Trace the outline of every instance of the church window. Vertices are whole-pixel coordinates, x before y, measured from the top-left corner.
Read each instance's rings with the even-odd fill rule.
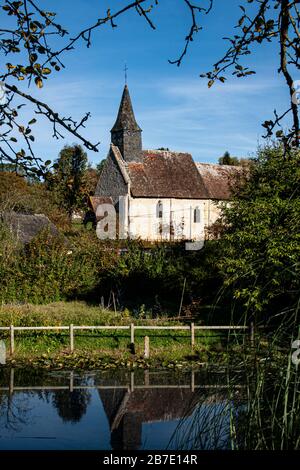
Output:
[[[194,223],[200,223],[200,211],[199,207],[196,207],[194,210]]]
[[[156,212],[157,218],[162,218],[163,216],[163,206],[161,201],[158,201],[156,209]]]

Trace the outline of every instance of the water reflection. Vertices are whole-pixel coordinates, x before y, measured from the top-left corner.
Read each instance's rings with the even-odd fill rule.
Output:
[[[234,400],[228,400],[228,390],[224,375],[197,371],[187,372],[145,371],[129,372],[124,370],[104,371],[96,371],[80,374],[72,372],[54,372],[1,369],[0,374],[0,449],[207,449],[218,448],[225,449],[230,447],[230,416],[238,409],[240,389],[236,388]]]

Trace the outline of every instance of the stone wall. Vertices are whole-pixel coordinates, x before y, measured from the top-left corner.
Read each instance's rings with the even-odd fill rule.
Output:
[[[143,160],[142,151],[142,147],[141,130],[121,130],[112,132],[111,137],[112,143],[118,147],[125,161],[129,162],[133,161],[138,162]]]
[[[114,204],[117,204],[119,200],[119,196],[123,196],[127,195],[128,191],[127,186],[121,173],[118,165],[113,155],[112,151],[110,151],[98,182],[97,187],[95,192],[95,196],[107,196],[112,198]]]

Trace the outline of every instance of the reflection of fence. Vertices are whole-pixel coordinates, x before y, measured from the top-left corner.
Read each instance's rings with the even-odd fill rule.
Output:
[[[144,384],[135,384],[134,372],[130,372],[130,379],[126,384],[120,385],[111,384],[113,385],[74,385],[74,373],[72,370],[69,374],[69,385],[55,385],[27,386],[15,386],[14,381],[14,369],[10,369],[9,386],[5,387],[0,387],[0,391],[7,391],[11,394],[16,391],[52,391],[68,390],[72,392],[75,390],[124,390],[132,393],[134,390],[169,389],[189,389],[193,392],[196,390],[216,390],[239,389],[245,388],[244,385],[225,384],[227,385],[219,384],[195,384],[195,371],[191,371],[189,384],[151,384],[150,376],[151,374],[148,369],[144,371]]]
[[[9,331],[10,335],[10,354],[13,355],[15,348],[15,332],[20,331],[48,331],[52,330],[55,331],[68,330],[70,339],[70,351],[74,353],[74,338],[76,330],[130,330],[130,341],[133,345],[135,341],[135,330],[172,330],[176,331],[181,330],[190,331],[191,347],[194,348],[195,344],[195,331],[200,330],[223,330],[228,331],[233,330],[250,331],[250,339],[252,344],[254,340],[254,328],[252,323],[250,327],[246,326],[210,326],[196,325],[192,322],[190,325],[170,326],[158,326],[148,325],[144,326],[131,324],[129,325],[122,325],[114,326],[110,325],[92,326],[76,326],[72,324],[68,326],[40,326],[20,327],[16,327],[12,325],[8,327],[0,327],[0,331]]]

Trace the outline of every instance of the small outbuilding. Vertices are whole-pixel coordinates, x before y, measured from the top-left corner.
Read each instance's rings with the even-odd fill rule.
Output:
[[[19,242],[23,245],[27,244],[35,237],[44,230],[49,230],[50,234],[54,236],[58,235],[59,232],[55,225],[50,221],[48,217],[43,214],[34,214],[20,213],[12,211],[1,214],[0,218],[8,226],[12,233]]]

